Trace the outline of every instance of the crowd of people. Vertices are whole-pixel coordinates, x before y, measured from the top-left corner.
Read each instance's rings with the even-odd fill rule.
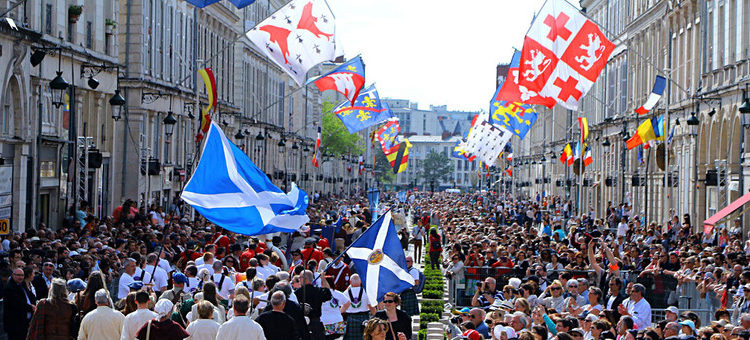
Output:
[[[3,329],[9,339],[222,339],[385,339],[412,339],[411,315],[419,314],[414,290],[386,294],[379,303],[370,303],[359,275],[342,251],[371,225],[373,216],[365,200],[331,197],[319,199],[308,207],[309,223],[296,232],[249,237],[229,232],[188,213],[188,207],[176,200],[165,210],[154,206],[146,209],[129,200],[117,207],[111,216],[100,219],[87,211],[85,202],[59,229],[45,226],[10,235],[0,241],[0,278],[3,284]],[[406,229],[407,206],[384,194],[382,209],[393,209],[393,219],[399,230]],[[417,280],[420,273],[410,265],[410,271]]]
[[[176,200],[165,211],[157,207],[143,208],[128,200],[101,221],[85,210],[85,204],[59,229],[44,226],[5,238],[0,243],[0,278],[3,282],[3,328],[9,339],[412,339],[412,316],[419,314],[417,295],[420,273],[414,265],[429,257],[430,267],[442,269],[448,282],[453,314],[446,331],[453,337],[473,339],[576,340],[625,339],[750,340],[750,242],[744,241],[740,220],[704,233],[691,224],[690,216],[675,216],[664,222],[647,222],[627,204],[607,207],[607,215],[598,217],[592,212],[576,214],[572,203],[550,195],[521,200],[508,195],[413,193],[404,203],[385,193],[378,211],[390,210],[406,256],[407,270],[415,280],[415,288],[385,294],[380,302],[369,302],[362,279],[343,250],[369,227],[374,218],[364,199],[319,199],[307,209],[311,222],[295,233],[249,237],[231,233],[187,212],[188,208]]]
[[[507,196],[475,195],[435,197],[414,202],[423,209],[422,227],[442,232],[442,266],[450,288],[451,302],[456,306],[450,329],[454,336],[504,340],[514,338],[545,340],[552,337],[559,339],[683,339],[724,340],[750,337],[750,268],[746,257],[750,254],[750,242],[743,240],[741,220],[732,221],[729,226],[716,228],[707,233],[691,224],[690,215],[674,216],[663,223],[647,221],[633,212],[631,205],[608,206],[606,216],[597,217],[593,212],[575,214],[573,204],[557,197],[543,196],[522,200]]]

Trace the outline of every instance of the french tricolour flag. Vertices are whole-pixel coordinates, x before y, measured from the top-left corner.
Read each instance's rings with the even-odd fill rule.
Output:
[[[662,96],[664,92],[666,85],[666,78],[657,75],[652,91],[649,95],[644,105],[636,109],[635,112],[641,115],[648,113],[656,104]]]

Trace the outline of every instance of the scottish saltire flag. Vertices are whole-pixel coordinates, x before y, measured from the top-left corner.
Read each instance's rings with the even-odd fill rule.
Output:
[[[405,256],[396,231],[391,219],[391,213],[389,210],[369,228],[348,248],[346,252],[353,262],[357,273],[361,276],[363,285],[372,306],[376,306],[387,292],[400,293],[414,285],[414,279],[406,270]]]
[[[659,76],[657,75],[653,88],[651,92],[648,96],[646,102],[640,107],[634,111],[640,115],[648,113],[656,104],[662,96],[666,87],[666,81],[665,77]]]
[[[489,123],[495,125],[501,125],[516,135],[521,139],[523,139],[537,119],[538,115],[531,105],[507,100],[497,100],[504,84],[501,84],[497,89],[490,102],[490,111]],[[506,82],[511,80],[506,80]]]
[[[377,90],[374,85],[370,85],[367,89],[360,93],[353,104],[347,101],[341,103],[334,109],[334,113],[342,122],[350,133],[355,133],[370,126],[383,122],[394,117],[388,105],[380,100]]]
[[[315,84],[320,91],[334,90],[342,94],[348,99],[352,106],[355,104],[355,100],[359,94],[364,85],[365,81],[364,65],[359,55],[337,67],[328,73],[317,78],[311,81]]]
[[[228,0],[233,4],[238,8],[241,9],[255,2],[255,0]]]
[[[194,173],[185,187],[181,198],[209,220],[219,226],[233,232],[245,235],[256,235],[277,232],[293,232],[309,221],[306,211],[309,197],[293,183],[290,193],[285,193],[275,186],[266,175],[253,164],[246,154],[229,141],[221,129],[215,122],[211,122],[199,163]]]
[[[203,8],[214,3],[219,2],[219,0],[184,0],[188,3],[199,8]]]

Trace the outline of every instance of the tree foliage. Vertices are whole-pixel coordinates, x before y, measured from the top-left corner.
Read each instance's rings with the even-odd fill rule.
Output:
[[[429,184],[433,179],[437,184],[441,181],[450,181],[449,175],[453,169],[453,163],[449,157],[446,154],[437,152],[431,150],[421,164],[420,171],[420,176],[422,180],[422,183]]]
[[[332,112],[335,104],[329,101],[324,101],[322,105],[323,110],[322,118],[321,141],[321,149],[335,156],[339,156],[347,154],[358,155],[362,154],[363,149],[360,144],[361,137],[357,134],[350,134],[339,118]]]

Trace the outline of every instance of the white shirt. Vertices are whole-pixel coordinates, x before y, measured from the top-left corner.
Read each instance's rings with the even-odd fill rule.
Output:
[[[260,265],[256,267],[256,277],[260,278],[260,279],[264,280],[269,276],[274,274],[278,271],[269,266],[260,266]]]
[[[652,315],[651,306],[645,298],[641,298],[638,302],[634,302],[628,298],[621,303],[627,308],[628,315],[629,314],[633,317],[635,324],[639,330],[644,329],[651,325],[651,319]]]
[[[618,224],[617,231],[617,236],[626,236],[628,229],[628,224],[623,222],[622,222]]]
[[[367,297],[367,293],[364,291],[362,287],[355,287],[349,286],[343,293],[346,297],[351,303],[349,307],[346,311],[348,313],[352,313],[369,312],[369,301]],[[355,300],[359,298],[360,291],[362,291],[361,298],[359,302],[355,303],[354,299]]]
[[[419,278],[419,271],[417,268],[413,267],[412,268],[408,270],[408,272],[413,278],[415,281],[415,285]]]
[[[218,291],[219,295],[220,295],[225,299],[229,299],[233,291],[235,290],[234,285],[230,277],[221,275],[223,274],[216,274],[212,275],[212,281],[216,284]],[[222,283],[222,277],[225,278]],[[221,282],[221,286],[219,286]]]
[[[168,273],[173,270],[172,269],[168,261],[167,260],[162,258],[163,259],[160,259],[158,263],[158,267],[163,269],[164,271]]]
[[[220,326],[219,330],[216,336],[216,339],[236,339],[259,340],[266,340],[262,327],[255,321],[247,317],[235,317]]]
[[[147,309],[138,309],[138,310],[127,315],[124,320],[120,340],[133,340],[139,329],[147,322],[157,317],[158,314]]]
[[[118,284],[118,292],[117,296],[118,300],[127,297],[128,293],[130,292],[130,288],[127,286],[131,283],[135,281],[132,276],[124,272],[121,274]]]
[[[188,282],[185,287],[185,291],[189,293],[193,293],[198,287],[199,281],[196,277],[188,277]]]
[[[106,306],[98,306],[95,310],[87,314],[82,320],[79,332],[78,340],[119,340],[123,326],[123,323],[125,318],[123,314]]]
[[[216,321],[209,319],[199,319],[189,324],[186,330],[190,335],[187,339],[192,340],[215,340],[220,326]]]
[[[195,260],[195,263],[196,267],[199,267],[205,264],[205,262],[203,256],[201,256]]]
[[[166,271],[159,267],[156,267],[156,270],[154,271],[154,265],[147,265],[145,268],[145,272],[143,276],[143,284],[153,283],[155,291],[160,291],[163,287],[167,287],[168,281],[168,275]],[[153,280],[151,280],[152,271],[154,276]]]
[[[342,293],[333,289],[329,289],[332,295],[332,299],[322,303],[321,310],[322,314],[320,320],[324,325],[328,325],[333,324],[344,321],[339,308],[349,301],[348,297]]]
[[[209,264],[205,264],[198,266],[196,263],[198,274],[205,267],[212,276],[214,274],[213,263]]]

